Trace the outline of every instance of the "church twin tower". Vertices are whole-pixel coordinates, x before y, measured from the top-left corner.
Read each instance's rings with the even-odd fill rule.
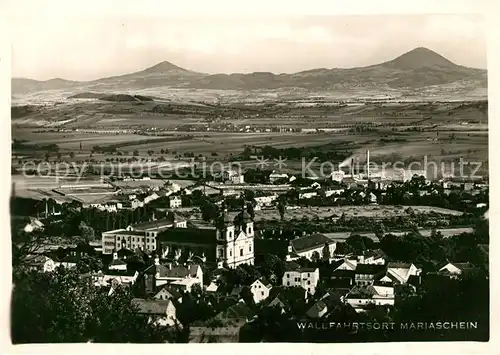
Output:
[[[242,264],[254,264],[254,227],[253,222],[249,214],[245,211],[241,212],[232,220],[225,209],[222,215],[216,220],[217,234],[217,247],[216,256],[218,262],[226,263],[228,267],[234,268]]]

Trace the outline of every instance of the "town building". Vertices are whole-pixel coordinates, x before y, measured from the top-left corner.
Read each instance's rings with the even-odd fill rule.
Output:
[[[304,257],[312,261],[313,256],[315,252],[320,259],[325,257],[325,254],[330,259],[334,254],[336,247],[336,243],[329,238],[322,234],[314,234],[292,240],[289,242],[287,260],[291,260],[301,258],[299,257]]]
[[[285,266],[285,272],[282,279],[282,285],[286,287],[290,287],[299,286],[305,289],[308,293],[312,295],[315,293],[316,289],[319,279],[319,268],[304,268],[292,261],[288,261]]]
[[[363,264],[357,263],[355,271],[355,281],[356,285],[371,285],[375,281],[380,279],[385,273],[386,269],[384,265],[370,264]]]
[[[103,232],[102,235],[102,250],[103,254],[110,254],[123,248],[135,250],[137,248],[150,252],[157,250],[157,237],[158,233],[169,228],[186,228],[187,226],[186,220],[181,219],[174,214],[169,214],[165,219],[155,220],[134,225],[128,226],[127,228]]]
[[[148,204],[153,201],[161,197],[155,192],[151,193],[153,194],[150,194],[144,198],[144,204]]]
[[[270,282],[264,278],[262,278],[255,281],[250,285],[250,289],[253,296],[253,299],[256,304],[268,298],[272,286]]]
[[[234,184],[243,184],[244,182],[244,175],[237,172],[238,171],[230,170],[226,170],[228,171],[224,171],[222,175],[224,181],[229,181]]]
[[[476,269],[476,267],[470,263],[467,262],[463,263],[454,263],[456,262],[451,263],[449,262],[438,270],[439,274],[447,276],[451,278],[457,278],[465,272],[468,272]]]
[[[383,265],[385,264],[387,259],[387,255],[380,249],[375,249],[377,250],[371,250],[363,252],[361,255],[357,256],[357,262],[361,264],[374,264]]]
[[[144,316],[148,317],[149,320],[161,326],[172,326],[177,323],[176,312],[176,308],[172,300],[149,300],[137,298],[133,298],[132,301],[132,305],[137,308],[138,313]]]
[[[169,207],[172,209],[178,208],[182,207],[182,201],[181,197],[177,196],[174,196],[169,198]]]
[[[394,305],[395,302],[394,287],[369,285],[367,286],[354,286],[348,294],[343,298],[344,302],[351,305],[356,311],[360,312],[366,306],[371,304],[380,306],[385,305]]]
[[[187,266],[181,265],[177,265],[173,263],[169,263],[165,265],[161,264],[159,258],[155,257],[155,286],[159,287],[167,284],[172,287],[180,291],[187,292],[191,292],[193,285],[199,285],[202,290],[203,288],[203,272],[201,266],[193,264]]]
[[[387,266],[387,270],[384,277],[380,278],[380,281],[385,283],[400,284],[406,284],[412,276],[416,277],[420,276],[422,270],[418,268],[412,263],[403,263],[389,262]]]
[[[237,215],[234,220],[225,212],[219,217],[214,225],[207,225],[185,228],[170,228],[160,233],[159,238],[160,255],[167,249],[171,252],[179,250],[184,253],[190,252],[197,257],[205,257],[207,262],[220,264],[227,264],[229,267],[234,268],[242,264],[254,264],[254,239],[255,233],[253,223],[250,216],[247,212],[243,211]]]

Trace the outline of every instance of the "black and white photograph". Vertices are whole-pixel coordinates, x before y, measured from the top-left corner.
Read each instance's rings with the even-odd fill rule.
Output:
[[[488,82],[486,21],[482,14],[388,14],[188,16],[100,15],[63,15],[49,11],[17,11],[10,19],[11,60],[10,133],[10,221],[12,281],[10,293],[10,336],[12,344],[69,343],[357,343],[390,342],[486,342],[490,340]]]

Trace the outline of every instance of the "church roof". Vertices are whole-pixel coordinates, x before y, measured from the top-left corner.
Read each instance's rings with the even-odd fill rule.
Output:
[[[217,238],[216,240],[217,230],[214,228],[178,228],[174,227],[159,233],[158,237],[160,242],[164,242],[187,243],[194,244],[213,245],[217,244]]]

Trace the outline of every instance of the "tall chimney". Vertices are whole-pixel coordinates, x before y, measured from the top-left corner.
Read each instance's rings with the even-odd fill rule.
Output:
[[[351,166],[350,164],[351,168],[351,177],[354,177],[354,158],[351,158]]]
[[[369,181],[370,177],[370,153],[368,149],[366,153],[367,165],[367,178]]]

